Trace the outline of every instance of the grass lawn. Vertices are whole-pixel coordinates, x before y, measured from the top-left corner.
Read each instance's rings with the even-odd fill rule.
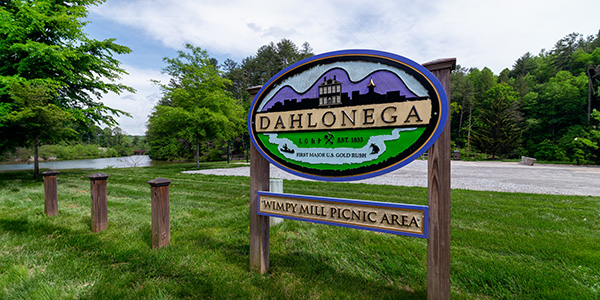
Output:
[[[262,275],[249,271],[249,177],[225,177],[179,173],[194,168],[192,163],[156,167],[99,170],[108,175],[108,229],[99,233],[90,232],[90,181],[86,176],[98,171],[75,170],[63,171],[58,175],[59,216],[49,218],[44,215],[43,180],[32,180],[29,171],[0,173],[0,299],[385,299],[424,299],[426,295],[426,240],[288,220],[271,228],[271,268],[268,274]],[[452,194],[451,295],[453,299],[600,299],[600,197],[540,195],[454,190]],[[427,189],[362,184],[284,181],[284,191],[288,193],[427,205]],[[171,246],[156,250],[151,248],[150,186],[146,182],[157,177],[170,178]],[[226,167],[225,163],[206,163],[201,168]]]

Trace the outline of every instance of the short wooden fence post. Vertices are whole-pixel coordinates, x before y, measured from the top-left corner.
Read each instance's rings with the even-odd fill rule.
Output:
[[[170,245],[170,229],[169,184],[173,181],[160,177],[147,182],[151,187],[151,204],[152,226],[152,248],[159,248]]]
[[[57,176],[60,172],[52,170],[48,170],[42,173],[44,180],[44,211],[47,216],[54,216],[58,215],[57,185]]]
[[[107,181],[108,175],[101,173],[97,173],[92,175],[87,176],[91,181],[91,228],[92,232],[99,232],[107,228],[108,221],[107,220]]]

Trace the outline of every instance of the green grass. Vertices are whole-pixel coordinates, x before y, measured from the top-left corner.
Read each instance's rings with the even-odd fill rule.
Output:
[[[146,168],[100,170],[108,175],[108,229],[99,233],[90,233],[90,184],[87,176],[97,171],[70,170],[59,173],[59,216],[49,218],[43,214],[43,180],[33,181],[28,171],[0,173],[0,299],[385,299],[423,299],[426,295],[426,240],[288,220],[271,228],[271,269],[264,276],[248,270],[249,178],[225,177],[179,173],[193,167],[190,163]],[[454,190],[452,196],[451,292],[454,299],[600,299],[600,197],[538,195]],[[362,184],[284,181],[284,190],[289,193],[417,204],[427,204],[427,189]],[[170,178],[171,246],[156,250],[151,247],[150,187],[146,182],[157,177]],[[202,164],[202,168],[225,167],[223,163]]]

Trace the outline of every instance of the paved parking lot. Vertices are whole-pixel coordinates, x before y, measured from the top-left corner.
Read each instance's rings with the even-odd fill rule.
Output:
[[[521,192],[526,193],[600,196],[600,167],[594,167],[536,164],[532,166],[527,166],[514,162],[497,162],[479,161],[475,162],[457,161],[452,161],[451,176],[451,184],[453,189],[460,189],[490,191]],[[427,160],[417,160],[404,167],[388,174],[381,176],[364,180],[349,182],[354,183],[384,184],[389,185],[427,187]],[[231,169],[221,169],[194,171],[189,172],[219,175],[226,175],[249,176],[249,166]],[[271,165],[271,177],[276,178],[300,180],[309,180],[285,172]]]

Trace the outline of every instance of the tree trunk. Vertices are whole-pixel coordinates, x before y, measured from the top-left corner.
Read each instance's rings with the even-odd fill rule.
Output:
[[[586,71],[588,78],[588,98],[587,115],[587,119],[588,125],[590,124],[591,108],[592,88],[592,74],[591,76],[592,67],[588,67],[587,72]]]
[[[197,136],[196,141],[196,168],[199,168],[199,156],[200,152],[199,143],[199,139]]]
[[[457,134],[457,140],[459,140],[461,135],[463,123],[464,109],[464,105],[462,108],[461,106],[459,121],[458,129]],[[463,98],[463,102],[464,104],[464,100]]]
[[[467,150],[470,151],[470,140],[472,124],[472,107],[470,107],[469,112],[468,126],[467,141]]]
[[[39,139],[36,137],[34,140],[34,173],[33,178],[36,179],[39,177],[39,162],[38,153],[39,143]]]

